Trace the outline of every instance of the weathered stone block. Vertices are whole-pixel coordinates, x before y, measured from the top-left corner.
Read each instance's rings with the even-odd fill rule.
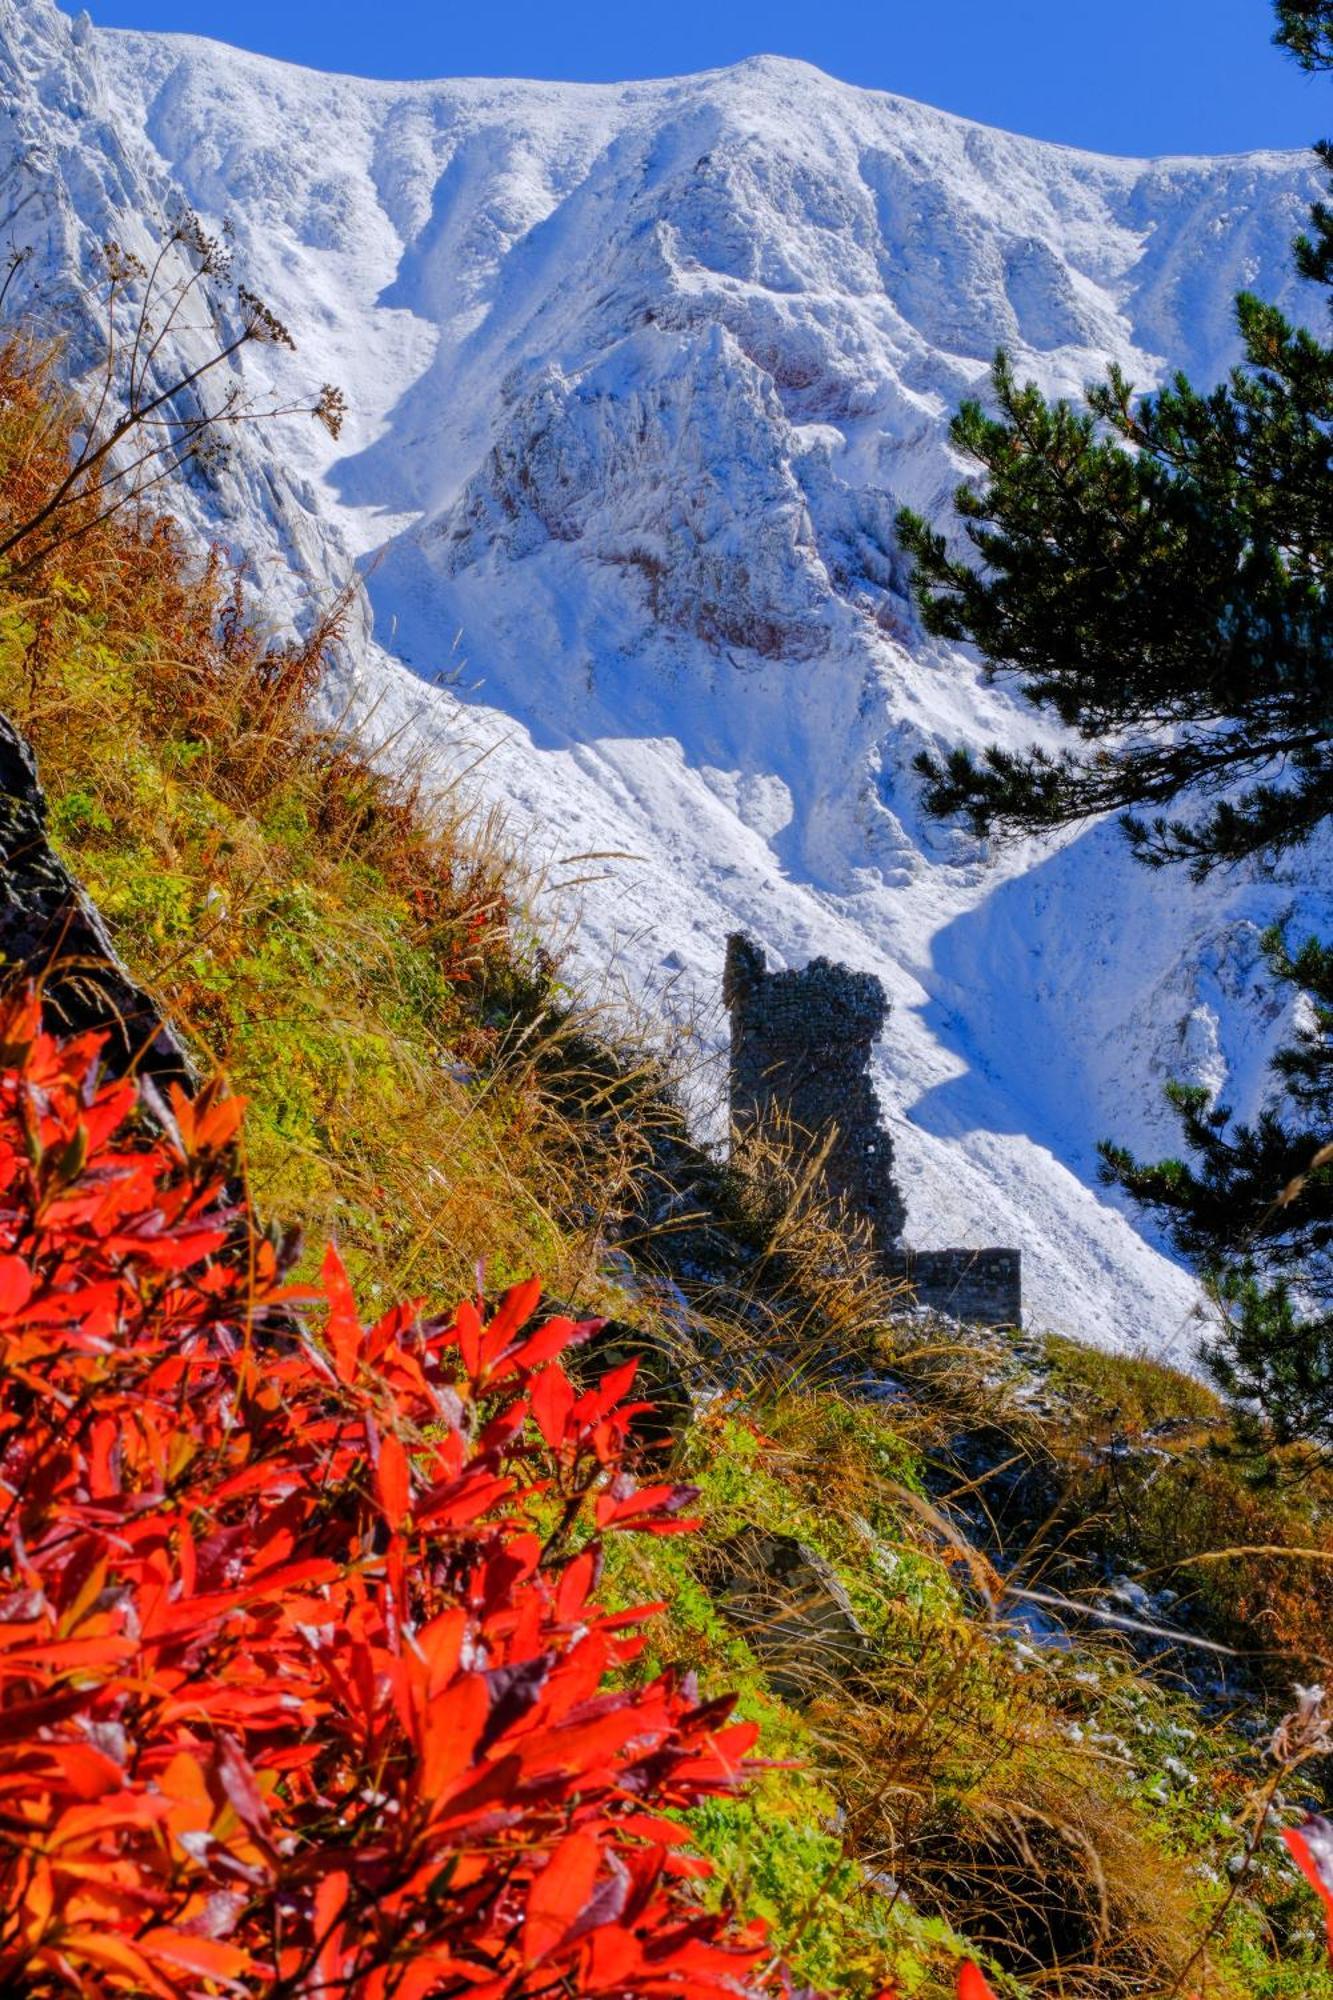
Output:
[[[918,1303],[966,1322],[992,1326],[1021,1326],[1022,1302],[1021,1250],[986,1246],[980,1249],[906,1250],[885,1259],[887,1269],[910,1284]]]

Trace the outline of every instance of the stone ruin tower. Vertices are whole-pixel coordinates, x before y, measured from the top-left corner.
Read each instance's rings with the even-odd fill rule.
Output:
[[[892,1144],[869,1073],[872,1048],[890,1011],[880,980],[819,957],[803,971],[767,972],[764,953],[750,938],[734,933],[728,941],[722,996],[731,1016],[730,1097],[732,1123],[735,1130],[789,1124],[792,1144],[816,1150],[828,1144],[822,1175],[829,1193],[870,1222],[878,1249],[891,1252],[899,1247],[906,1219],[905,1205],[894,1180]]]
[[[738,932],[729,936],[722,992],[731,1022],[730,1083],[731,1122],[736,1132],[776,1125],[789,1130],[791,1142],[815,1156],[824,1151],[821,1171],[826,1190],[868,1221],[885,1269],[909,1283],[920,1303],[973,1323],[1016,1326],[1021,1323],[1021,1253],[1015,1249],[914,1251],[905,1244],[906,1206],[894,1177],[892,1144],[869,1073],[872,1047],[888,1018],[889,1002],[877,977],[818,958],[801,971],[768,971],[764,951],[750,938]]]

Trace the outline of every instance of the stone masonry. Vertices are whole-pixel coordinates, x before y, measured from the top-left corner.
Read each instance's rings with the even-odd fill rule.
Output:
[[[789,1127],[793,1145],[828,1148],[822,1175],[828,1191],[870,1222],[879,1249],[897,1248],[905,1222],[905,1208],[893,1177],[892,1145],[869,1074],[870,1051],[887,1018],[888,1004],[879,980],[819,958],[802,971],[768,972],[763,951],[747,937],[734,933],[728,940],[723,996],[731,1017],[730,1098],[734,1129]]]
[[[762,948],[739,932],[728,939],[723,992],[731,1023],[730,1098],[733,1130],[782,1129],[792,1144],[822,1157],[821,1175],[828,1192],[867,1220],[887,1269],[909,1282],[919,1302],[963,1320],[992,1325],[1018,1325],[1021,1320],[1021,1252],[1004,1248],[915,1251],[903,1242],[907,1211],[894,1177],[892,1144],[869,1073],[872,1046],[887,1020],[889,1004],[879,979],[820,958],[801,971],[768,971]]]

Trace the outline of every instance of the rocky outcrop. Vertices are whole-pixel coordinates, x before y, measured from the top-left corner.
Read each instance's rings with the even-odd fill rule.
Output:
[[[872,1663],[875,1650],[835,1572],[824,1558],[794,1536],[746,1526],[717,1549],[710,1581],[714,1600],[725,1616],[741,1630],[756,1658],[764,1665],[769,1685],[784,1699],[800,1704],[833,1690]]]
[[[32,751],[10,721],[0,716],[0,974],[5,980],[32,979],[40,985],[50,1023],[66,1032],[103,1031],[108,1036],[107,1059],[118,1071],[132,1070],[157,1084],[193,1082],[188,1055],[153,1001],[122,964],[99,915],[52,846],[47,827],[46,804]]]

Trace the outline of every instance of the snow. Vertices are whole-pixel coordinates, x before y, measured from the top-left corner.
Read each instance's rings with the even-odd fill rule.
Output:
[[[995,853],[922,818],[911,759],[922,746],[1055,739],[1017,700],[915,628],[891,522],[905,500],[943,520],[961,469],[947,443],[947,419],[1002,342],[1049,391],[1075,392],[1114,358],[1145,385],[1177,365],[1214,380],[1237,353],[1230,300],[1242,284],[1310,313],[1290,274],[1289,246],[1317,180],[1307,156],[1275,154],[1133,162],[1040,145],[767,56],[709,75],[613,87],[480,80],[393,84],[324,76],[190,38],[72,28],[48,0],[0,0],[0,151],[13,233],[36,246],[35,276],[64,285],[78,326],[93,244],[110,233],[130,242],[178,188],[212,225],[231,219],[240,268],[299,335],[299,356],[250,352],[255,386],[340,382],[353,412],[336,446],[311,422],[284,428],[276,474],[269,441],[240,444],[219,493],[183,496],[201,525],[224,523],[278,603],[333,590],[359,561],[375,626],[333,698],[371,705],[376,730],[414,740],[442,781],[466,769],[547,876],[537,913],[572,928],[573,961],[588,985],[691,1020],[707,1049],[724,1037],[716,996],[726,931],[749,927],[779,964],[825,953],[879,973],[894,1004],[878,1067],[917,1244],[1022,1243],[1031,1320],[1104,1343],[1189,1355],[1197,1330],[1195,1285],[1095,1180],[1096,1140],[1169,1145],[1159,1085],[1179,1073],[1252,1110],[1281,1024],[1256,943],[1273,918],[1329,923],[1318,857],[1200,887],[1134,868],[1111,827]]]

